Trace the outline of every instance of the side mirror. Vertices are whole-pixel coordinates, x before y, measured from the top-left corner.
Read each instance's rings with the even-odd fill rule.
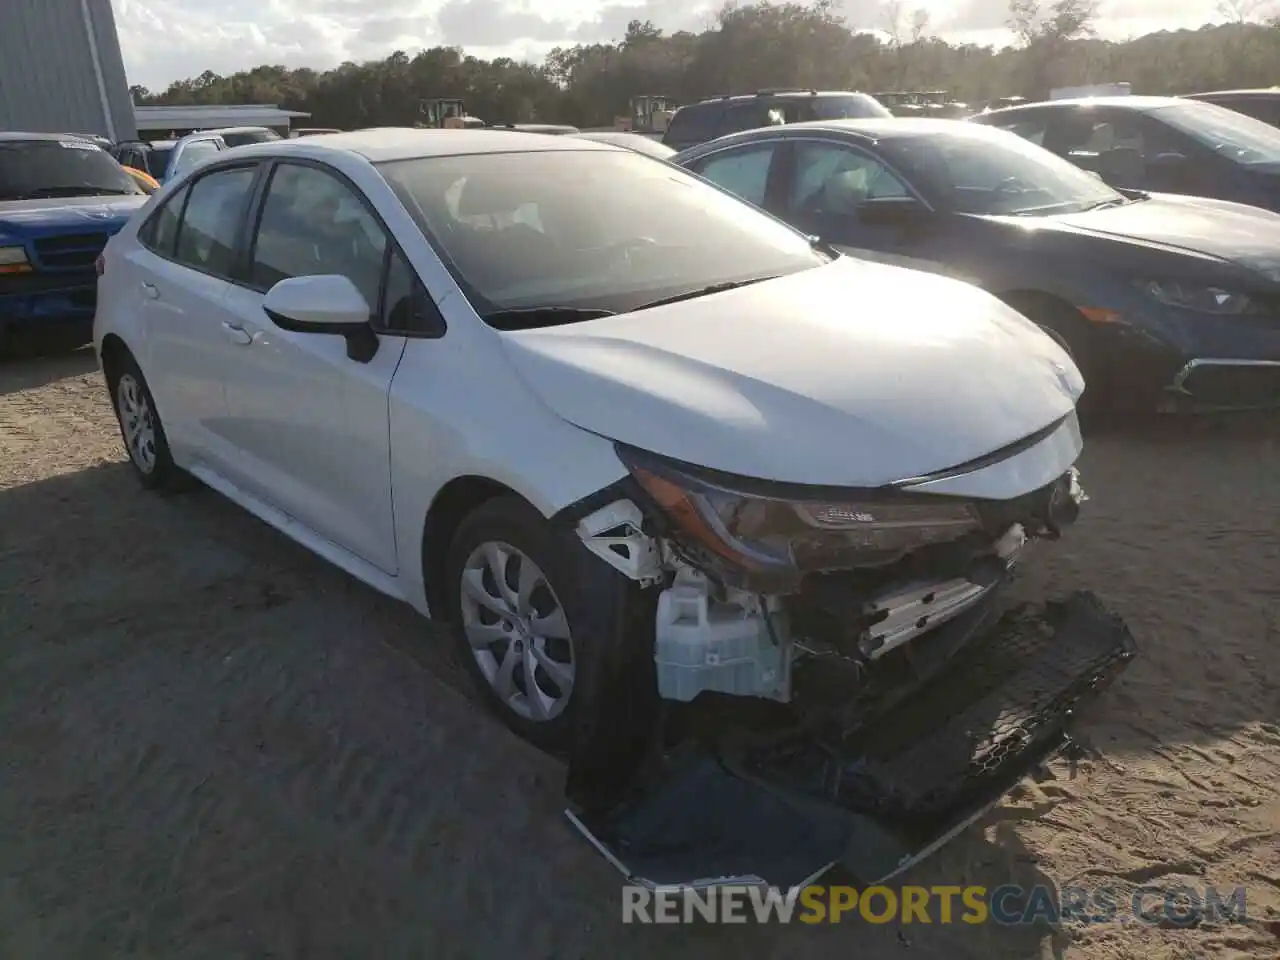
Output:
[[[919,201],[912,197],[890,197],[864,201],[856,207],[856,215],[862,223],[873,226],[905,226],[923,221],[929,214],[928,209]]]
[[[367,363],[377,351],[378,339],[370,323],[371,307],[348,277],[340,275],[318,275],[289,278],[277,282],[267,293],[263,305],[265,314],[280,329],[298,333],[340,335],[346,337],[348,358]]]

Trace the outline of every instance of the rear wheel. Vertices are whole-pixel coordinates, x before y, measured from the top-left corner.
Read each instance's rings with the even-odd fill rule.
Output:
[[[184,486],[188,477],[173,461],[160,417],[145,378],[131,354],[117,354],[107,366],[107,382],[126,452],[135,473],[145,488],[152,489],[176,489]]]

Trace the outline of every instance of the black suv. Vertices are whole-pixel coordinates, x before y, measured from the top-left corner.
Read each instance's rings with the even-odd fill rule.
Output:
[[[811,89],[767,89],[744,95],[725,95],[681,107],[674,114],[662,138],[664,144],[678,151],[732,133],[778,124],[820,120],[883,118],[893,115],[871,95],[857,92],[822,92]]]

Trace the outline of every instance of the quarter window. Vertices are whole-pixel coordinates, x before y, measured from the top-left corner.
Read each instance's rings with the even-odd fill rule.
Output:
[[[155,211],[139,233],[139,241],[153,252],[166,257],[173,257],[184,205],[190,190],[190,186],[184,186]]]
[[[330,174],[311,166],[285,163],[276,167],[268,188],[254,244],[250,270],[250,284],[264,291],[285,278],[336,274],[348,277],[364,296],[372,312],[379,303],[383,266],[388,241],[384,229],[352,189]]]
[[[704,162],[698,172],[703,177],[728,190],[747,202],[760,206],[764,206],[770,168],[774,153],[774,146],[770,144],[717,154]]]
[[[176,259],[187,266],[219,276],[230,276],[233,268],[236,240],[255,173],[256,167],[237,167],[231,169],[219,170],[200,177],[191,186],[176,241]]]

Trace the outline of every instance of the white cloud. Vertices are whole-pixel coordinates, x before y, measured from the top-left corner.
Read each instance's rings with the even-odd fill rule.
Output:
[[[462,45],[477,56],[539,57],[554,45],[608,40],[620,37],[629,19],[648,19],[665,29],[701,29],[720,0],[538,0],[428,0],[112,0],[130,82],[160,90],[173,80],[197,75],[207,69],[223,75],[267,63],[328,69],[344,61],[382,58],[397,48],[408,51],[439,44]],[[1219,19],[1215,0],[1103,0],[1100,34],[1116,39],[1157,29],[1191,27]],[[947,39],[998,44],[1006,39],[1007,0],[905,0],[904,6],[928,9],[936,32]],[[841,0],[839,6],[854,27],[872,28],[884,25],[879,0]]]

